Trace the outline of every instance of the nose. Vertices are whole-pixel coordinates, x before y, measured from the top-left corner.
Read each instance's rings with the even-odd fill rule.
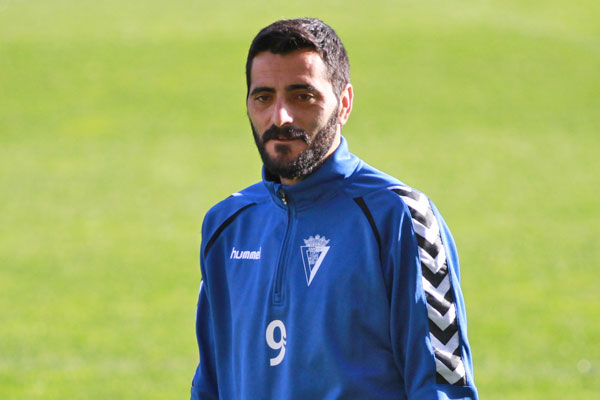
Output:
[[[274,105],[272,116],[272,124],[278,127],[288,124],[293,124],[293,119],[291,113],[288,106],[285,101],[280,99]]]

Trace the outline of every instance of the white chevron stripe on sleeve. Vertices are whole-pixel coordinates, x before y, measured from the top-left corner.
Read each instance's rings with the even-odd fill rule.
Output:
[[[465,377],[465,370],[462,361],[460,363],[458,367],[454,371],[450,370],[447,366],[440,361],[441,360],[436,359],[435,361],[436,365],[436,369],[438,373],[444,377],[450,384],[454,384],[458,382]]]
[[[439,234],[439,227],[436,220],[434,219],[431,227],[429,228],[425,227],[422,223],[416,220],[413,220],[413,226],[416,233],[422,237],[431,244],[435,244],[437,238]]]
[[[430,209],[430,205],[428,200],[426,196],[422,195],[420,195],[420,197],[418,201],[413,199],[409,197],[402,197],[402,198],[407,205],[422,215],[427,215],[427,211]]]
[[[428,316],[431,322],[435,324],[438,328],[444,331],[455,322],[456,318],[456,309],[453,303],[448,309],[445,314],[442,315],[438,310],[433,307],[428,307],[427,310]]]
[[[418,250],[421,261],[427,268],[435,274],[437,274],[440,269],[445,265],[446,260],[446,256],[445,251],[443,246],[439,249],[440,251],[435,259],[428,253],[420,247]]]
[[[437,288],[430,283],[426,278],[422,277],[422,282],[423,288],[425,292],[431,295],[439,301],[442,302],[448,302],[444,297],[450,289],[450,280],[447,274],[444,279],[440,283]]]
[[[442,330],[446,330],[455,320],[456,316],[456,310],[453,304],[446,313],[445,315],[441,315],[436,309],[432,307],[428,307],[428,316],[431,321]]]
[[[446,303],[448,302],[445,298],[446,292],[447,294],[448,288],[447,290],[443,292],[437,289],[432,285],[428,282],[427,283],[428,287],[426,289],[425,284],[426,279],[422,277],[422,280],[424,287],[425,292],[435,298],[438,302],[442,303]],[[449,288],[449,281],[447,276],[446,276],[440,285]]]
[[[445,345],[441,342],[432,334],[430,334],[430,338],[432,346],[440,353],[445,357],[453,360],[458,362],[460,359],[460,357],[453,355],[453,353],[459,345],[459,337],[457,331],[452,337]]]
[[[438,383],[465,384],[466,373],[462,358],[453,354],[460,348],[460,333],[458,326],[456,306],[451,286],[449,270],[443,270],[447,265],[447,255],[441,239],[439,222],[433,213],[432,207],[427,196],[409,187],[403,186],[388,187],[399,195],[409,209],[412,218],[413,228],[421,244],[421,238],[429,244],[417,247],[421,264],[437,276],[432,278],[433,282],[441,280],[436,288],[427,278],[428,272],[421,276],[423,289],[426,294],[427,314],[431,329],[429,335],[432,348],[434,352]],[[419,220],[425,220],[432,225],[428,229]],[[437,254],[435,258],[426,251],[428,250]],[[447,310],[443,316],[438,309]],[[450,337],[446,344],[442,342],[446,337]],[[440,336],[436,337],[434,332],[437,332]]]

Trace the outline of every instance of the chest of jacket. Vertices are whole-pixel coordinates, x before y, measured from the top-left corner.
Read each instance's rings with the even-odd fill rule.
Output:
[[[293,206],[283,209],[272,204],[255,205],[241,215],[222,234],[211,250],[206,263],[207,280],[210,285],[210,298],[218,350],[225,349],[222,359],[229,358],[221,370],[232,376],[243,374],[239,368],[250,369],[264,382],[291,382],[288,378],[282,380],[277,376],[296,377],[309,375],[297,372],[314,366],[313,376],[327,373],[326,369],[340,371],[357,359],[372,365],[371,372],[380,379],[390,376],[389,372],[384,374],[379,369],[393,370],[389,326],[389,307],[380,262],[379,246],[366,217],[353,200],[340,196],[316,207],[297,209]],[[328,361],[322,358],[337,355]],[[358,342],[367,346],[355,346]]]
[[[210,281],[221,282],[221,289],[231,293],[231,310],[246,309],[249,304],[284,308],[321,307],[328,298],[346,298],[350,295],[360,297],[359,292],[380,291],[382,283],[379,248],[367,219],[352,199],[340,197],[331,199],[317,207],[298,209],[293,204],[283,209],[271,203],[256,205],[238,217],[221,235],[211,252],[206,273],[211,275]]]

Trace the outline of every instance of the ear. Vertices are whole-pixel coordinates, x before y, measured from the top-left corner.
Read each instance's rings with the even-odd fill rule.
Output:
[[[349,82],[345,87],[340,96],[339,122],[342,126],[346,124],[352,110],[353,98],[353,87]]]

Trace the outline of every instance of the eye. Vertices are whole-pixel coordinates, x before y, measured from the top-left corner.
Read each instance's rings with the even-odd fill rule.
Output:
[[[259,94],[254,97],[255,101],[257,101],[263,103],[267,102],[270,100],[271,96],[268,94]]]
[[[310,93],[301,93],[297,94],[297,99],[302,102],[306,102],[310,101],[315,98],[313,97],[315,96]]]

